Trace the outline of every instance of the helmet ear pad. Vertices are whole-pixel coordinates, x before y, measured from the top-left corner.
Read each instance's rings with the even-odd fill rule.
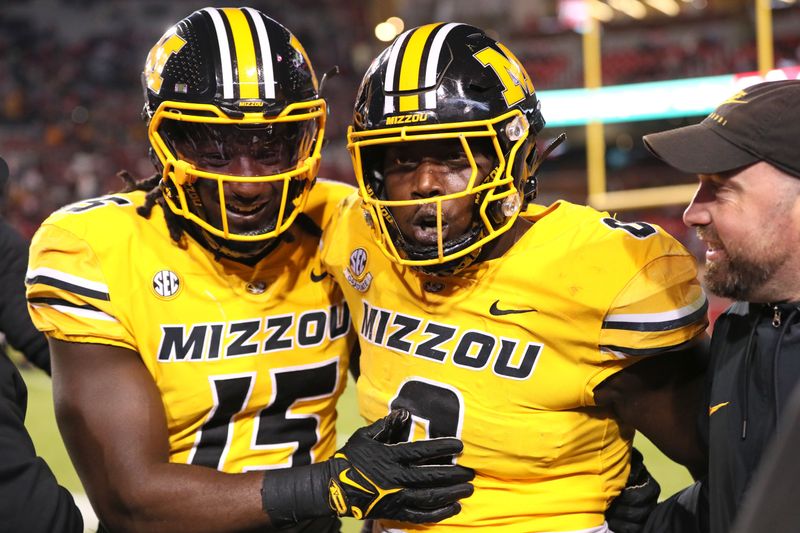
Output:
[[[493,223],[500,225],[510,216],[522,210],[527,201],[529,188],[533,186],[533,194],[535,198],[536,181],[535,168],[538,153],[535,134],[529,132],[524,140],[520,145],[515,154],[510,166],[510,174],[513,178],[514,194],[503,199],[493,202],[488,211]],[[502,148],[507,161],[514,142],[506,139],[504,135],[500,134]],[[505,131],[501,126],[500,131]]]

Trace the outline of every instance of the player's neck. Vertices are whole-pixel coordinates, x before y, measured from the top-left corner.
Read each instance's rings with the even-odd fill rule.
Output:
[[[518,242],[533,225],[533,223],[519,216],[510,229],[499,237],[484,246],[477,262],[492,260],[503,256]]]

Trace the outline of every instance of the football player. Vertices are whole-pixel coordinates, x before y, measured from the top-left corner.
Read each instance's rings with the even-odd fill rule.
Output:
[[[469,469],[449,463],[434,467],[417,463],[452,458],[462,447],[457,439],[443,439],[430,446],[389,445],[410,421],[404,410],[357,432],[335,455],[335,404],[345,385],[349,354],[353,346],[349,313],[335,284],[319,270],[318,240],[338,201],[352,188],[322,181],[315,184],[327,113],[313,69],[301,44],[285,27],[253,8],[208,8],[196,11],[170,28],[149,52],[142,77],[146,101],[144,110],[157,176],[137,182],[128,175],[126,192],[78,202],[53,213],[35,235],[27,278],[29,306],[36,325],[50,337],[57,420],[73,462],[103,526],[115,531],[227,531],[286,526],[292,531],[339,531],[338,515],[436,521],[459,511],[457,500],[471,493]]]
[[[360,87],[347,140],[360,191],[343,202],[341,213],[323,234],[323,263],[342,288],[362,345],[357,389],[361,413],[374,421],[397,407],[409,410],[415,423],[406,436],[412,440],[456,436],[464,441],[464,452],[456,461],[476,470],[474,495],[464,500],[459,514],[431,527],[388,520],[375,521],[373,532],[434,530],[445,533],[472,527],[495,532],[606,532],[604,513],[625,485],[634,429],[640,430],[672,458],[699,472],[705,463],[692,420],[704,362],[698,356],[707,324],[705,295],[697,282],[695,260],[676,240],[651,223],[626,223],[590,208],[560,201],[548,206],[534,204],[537,169],[544,156],[535,142],[545,124],[530,76],[509,49],[478,28],[456,23],[424,25],[401,34],[370,66]]]

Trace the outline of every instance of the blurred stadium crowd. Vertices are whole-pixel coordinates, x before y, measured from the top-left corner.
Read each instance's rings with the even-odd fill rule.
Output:
[[[126,2],[122,0],[5,0],[0,16],[0,153],[10,162],[12,180],[4,216],[29,238],[47,214],[71,201],[117,190],[122,185],[115,172],[124,168],[141,178],[154,171],[147,154],[145,125],[140,117],[142,97],[139,75],[148,49],[171,21],[205,5],[230,4],[192,0]],[[384,3],[364,0],[299,0],[290,3],[274,1],[247,2],[286,24],[300,37],[320,75],[338,65],[340,74],[327,80],[323,94],[329,99],[331,110],[322,176],[352,182],[344,138],[356,89],[369,59],[384,46],[373,34],[374,23],[392,14],[404,19],[407,27],[436,20],[459,20],[492,29],[518,51],[539,90],[580,87],[583,79],[581,37],[558,12],[566,0],[529,3],[514,1],[490,3],[471,0],[398,0]],[[602,39],[603,85],[716,75],[757,70],[753,1],[684,0],[679,16],[619,17],[604,24]],[[667,169],[644,152],[639,134],[673,125],[637,123],[607,129],[609,187],[641,187],[649,183],[662,183]],[[546,166],[545,199],[560,197],[579,202],[586,202],[585,159],[582,131],[576,127],[566,151]],[[800,64],[800,6],[781,0],[773,11],[776,67]],[[692,248],[691,238],[680,220],[681,206],[646,212],[648,219],[660,223]],[[542,105],[547,119],[547,102]]]

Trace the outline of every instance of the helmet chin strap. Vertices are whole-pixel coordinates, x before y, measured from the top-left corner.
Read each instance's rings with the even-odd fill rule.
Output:
[[[474,263],[480,254],[481,248],[479,247],[464,256],[439,264],[412,267],[416,270],[430,275],[445,276],[453,275]],[[443,247],[444,253],[454,253],[482,237],[483,227],[479,224],[473,223],[472,228],[458,237],[444,242]],[[409,259],[429,259],[438,255],[438,246],[416,246],[409,243],[398,233],[399,240],[395,244],[404,251]]]
[[[184,225],[184,229],[199,243],[214,254],[216,260],[222,257],[247,265],[253,266],[270,253],[281,243],[290,239],[289,232],[285,232],[277,237],[263,241],[245,242],[231,242],[211,234],[187,219],[180,217],[180,223]]]

